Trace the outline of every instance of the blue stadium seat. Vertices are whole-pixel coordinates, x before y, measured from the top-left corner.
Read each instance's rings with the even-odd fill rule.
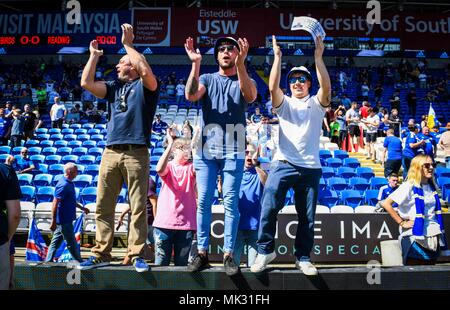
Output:
[[[38,187],[39,186],[50,186],[52,182],[53,176],[49,174],[39,174],[35,176],[33,182],[34,186]]]
[[[25,142],[24,146],[28,147],[28,148],[32,147],[39,146],[39,142],[41,141],[38,140],[29,140]]]
[[[45,164],[50,165],[59,164],[61,161],[61,156],[59,155],[47,155],[45,159]]]
[[[87,124],[83,124],[82,127],[84,129],[88,129],[86,130],[92,129],[94,128],[94,124],[90,123],[85,123]]]
[[[56,185],[61,178],[64,178],[64,174],[57,174],[59,175],[54,175],[53,178],[52,182],[52,186],[56,186]]]
[[[37,135],[42,134],[46,134],[48,133],[48,129],[46,128],[39,128],[35,130],[35,134]]]
[[[154,149],[152,155],[153,156],[161,156],[164,152],[164,148],[160,147],[158,147]]]
[[[54,197],[54,187],[46,186],[42,187],[38,187],[37,190],[36,195],[36,199],[37,203],[48,202],[52,202]]]
[[[92,185],[94,187],[96,187],[98,184],[98,175],[96,175],[93,180]]]
[[[93,165],[88,165],[85,170],[84,173],[93,176],[91,177],[95,177],[95,175],[98,175],[99,170],[100,166],[97,164],[91,164]]]
[[[47,133],[51,135],[54,134],[61,134],[61,129],[57,128],[53,128],[49,129]]]
[[[341,177],[347,180],[348,180],[351,178],[356,177],[356,173],[354,169],[353,168],[345,167],[339,167],[338,169],[337,167],[337,172],[336,176]]]
[[[324,166],[322,168],[322,176],[324,179],[328,179],[335,176],[335,172],[333,168]]]
[[[85,141],[90,140],[90,136],[86,134],[80,134],[82,135],[78,135],[77,140],[80,141]]]
[[[353,177],[355,178],[351,178],[349,184],[352,189],[357,190],[362,194],[370,187],[370,183],[364,178],[358,177]]]
[[[47,156],[52,155],[56,155],[57,149],[58,148],[52,147],[44,147],[42,150],[41,155]]]
[[[348,187],[346,180],[343,178],[337,177],[333,177],[327,180],[329,188],[334,191],[338,191],[346,190]]]
[[[91,175],[84,174],[80,174],[76,176],[77,177],[73,180],[74,186],[80,188],[84,188],[89,186],[92,184],[93,176]]]
[[[369,181],[371,178],[375,176],[375,175],[372,168],[368,167],[360,167],[356,168],[356,173],[358,177],[361,177],[366,179]]]
[[[11,152],[11,147],[7,146],[0,146],[0,154],[10,154]]]
[[[19,155],[21,151],[24,148],[21,146],[16,147],[12,148],[11,153],[11,155]]]
[[[342,160],[337,158],[327,158],[325,161],[326,165],[329,167],[335,168],[336,169],[342,166]]]
[[[49,134],[38,134],[36,137],[37,140],[41,141],[45,140],[49,140],[50,136]]]
[[[64,174],[64,165],[60,164],[52,164],[54,165],[49,165],[48,172],[48,173],[53,175]]]
[[[94,128],[97,129],[101,129],[99,130],[103,129],[106,129],[106,124],[95,124]]]
[[[86,135],[87,133],[87,129],[83,129],[79,128],[81,129],[76,129],[74,132],[74,134],[78,136],[79,135]]]
[[[100,155],[96,157],[96,163],[99,164],[101,163],[102,156]]]
[[[73,123],[75,124],[72,124],[68,127],[75,130],[77,129],[80,129],[81,128],[81,124]]]
[[[319,191],[322,191],[326,189],[327,187],[326,183],[324,178],[320,178],[319,185]]]
[[[347,159],[345,158],[349,158],[348,152],[343,150],[334,150],[334,158],[338,158],[342,160]]]
[[[3,163],[7,160],[6,159],[11,155],[7,154],[0,154],[0,162]]]
[[[127,190],[124,188],[122,188],[119,194],[118,198],[117,203],[126,203],[127,201]]]
[[[379,190],[366,190],[365,193],[365,203],[368,205],[372,206],[376,206],[376,205],[378,201]]]
[[[20,186],[27,185],[31,186],[32,184],[33,175],[31,174],[26,173],[22,173],[17,175],[19,183]]]
[[[77,141],[77,135],[73,134],[67,134],[64,136],[64,140],[69,142],[73,141]]]
[[[64,138],[65,137],[61,134],[52,134],[49,139],[50,140],[55,141],[59,140],[63,140]]]
[[[106,141],[98,141],[97,143],[97,147],[104,148],[106,147]]]
[[[105,136],[107,135],[107,129],[105,129],[107,128],[103,129],[100,131],[100,135],[101,134]]]
[[[40,163],[43,164],[45,161],[45,156],[43,155],[32,155],[28,158],[35,164],[35,166]]]
[[[72,151],[72,148],[70,147],[60,147],[62,148],[58,148],[57,153],[55,153],[61,156],[71,155]]]
[[[439,177],[437,180],[437,182],[442,191],[442,198],[448,202],[450,202],[450,177]]]
[[[43,163],[42,163],[35,164],[36,168],[30,172],[35,176],[40,174],[44,174],[48,173],[48,165]],[[42,156],[40,155],[34,155],[37,156]]]
[[[354,168],[355,169],[361,166],[361,165],[358,159],[354,158],[345,158],[343,161],[343,166],[346,167]]]
[[[84,172],[86,168],[86,166],[82,164],[78,164],[76,165],[78,170],[78,174],[84,174]]]
[[[36,190],[34,186],[28,186],[24,185],[26,186],[20,186],[22,194],[21,202],[22,201],[33,201],[35,197],[35,192]]]
[[[435,169],[435,174],[437,178],[444,177],[450,177],[450,168],[439,167]]]
[[[62,148],[67,147],[68,143],[68,141],[64,140],[57,140],[59,141],[55,141],[54,146],[54,147],[58,148]]]
[[[86,187],[81,190],[80,197],[83,204],[85,205],[89,203],[94,203],[96,202],[97,192],[97,188],[95,187]]]
[[[74,129],[68,128],[66,128],[62,130],[61,133],[61,134],[65,135],[72,134],[74,133]]]
[[[77,147],[72,150],[72,155],[82,156],[87,154],[88,149],[84,147]]]
[[[94,164],[96,159],[96,157],[91,155],[84,155],[79,157],[79,161],[77,161],[81,164],[86,165]]]
[[[330,151],[326,149],[323,149],[319,150],[319,157],[324,159],[325,161],[328,158],[332,158],[332,155]]]
[[[336,192],[328,189],[327,189],[323,191],[319,191],[318,200],[321,205],[324,205],[330,208],[330,207],[334,206],[338,203],[339,199],[339,198]]]
[[[35,146],[33,147],[29,147],[28,150],[28,155],[31,156],[36,155],[40,155],[42,151],[42,148],[40,147]]]
[[[78,161],[79,157],[75,155],[66,155],[61,158],[62,165],[63,164],[65,164],[71,162],[76,164]]]
[[[82,142],[77,140],[71,140],[73,141],[69,141],[67,147],[71,147],[73,149],[79,147],[83,146],[82,145]]]
[[[104,136],[100,134],[96,134],[91,136],[91,140],[94,141],[99,142],[97,141],[102,141],[104,140]]]
[[[374,177],[370,180],[371,188],[372,189],[380,189],[380,187],[381,187],[388,184],[388,182],[386,178],[382,177]]]
[[[353,208],[355,208],[363,203],[364,199],[363,195],[358,191],[356,190],[343,190],[341,193],[341,200],[343,204],[350,206]]]
[[[103,152],[103,149],[101,148],[96,147],[94,148],[90,148],[88,151],[88,155],[99,156],[101,156]]]
[[[44,141],[41,141],[39,145],[41,145],[39,146],[43,148],[48,147],[53,147],[54,143],[54,141],[46,140],[42,140]]]
[[[95,135],[101,134],[100,133],[100,131],[102,130],[94,128],[93,129],[89,129],[87,132],[87,134],[92,135],[90,136]]]
[[[91,148],[96,147],[97,142],[96,141],[86,140],[88,141],[83,141],[82,144],[82,146],[87,148],[89,150]]]

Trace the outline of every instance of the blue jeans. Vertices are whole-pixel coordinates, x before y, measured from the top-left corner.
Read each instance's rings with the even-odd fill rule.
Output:
[[[247,249],[247,266],[253,265],[257,255],[257,248],[258,230],[238,230],[234,251],[234,258],[236,265],[240,266],[241,255],[245,246]]]
[[[174,262],[175,266],[186,266],[188,262],[189,255],[193,236],[194,232],[193,231],[165,229],[161,228],[154,227],[155,251],[155,265],[168,266],[170,262],[172,255],[172,249],[174,256]]]
[[[402,159],[403,175],[403,179],[405,180],[411,164],[411,162],[413,158],[411,158],[403,156]]]
[[[239,193],[244,167],[244,159],[207,159],[201,158],[199,159],[194,159],[194,163],[198,193],[197,224],[197,235],[198,245],[197,247],[199,251],[207,251],[209,243],[211,220],[211,207],[215,190],[217,187],[216,183],[219,172],[222,172],[222,187],[224,208],[225,212],[224,227],[224,252],[229,253],[233,253],[240,217],[238,206]]]
[[[80,262],[83,261],[81,257],[79,248],[75,238],[73,223],[69,222],[70,223],[58,224],[53,234],[46,259],[46,262],[52,262],[55,254],[61,244],[63,240],[66,241],[68,250],[74,259]]]
[[[274,161],[271,166],[269,175],[265,185],[263,195],[260,225],[258,233],[258,253],[263,254],[269,254],[274,252],[277,216],[279,212],[284,206],[286,194],[290,187],[294,189],[295,206],[298,217],[298,224],[294,246],[296,258],[301,261],[309,261],[314,241],[314,220],[318,196],[320,178],[322,174],[322,170],[299,167],[284,161]]]

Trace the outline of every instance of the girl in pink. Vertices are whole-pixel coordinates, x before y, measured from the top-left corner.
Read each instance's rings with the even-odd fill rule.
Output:
[[[153,223],[155,244],[155,264],[165,266],[170,264],[171,257],[173,251],[175,266],[187,266],[189,254],[193,236],[196,229],[196,184],[195,171],[191,160],[191,140],[184,138],[179,138],[173,139],[171,133],[172,129],[170,128],[167,133],[168,146],[158,162],[156,170],[162,181],[162,186],[159,195],[156,216]],[[169,161],[169,157],[173,152],[173,159]]]

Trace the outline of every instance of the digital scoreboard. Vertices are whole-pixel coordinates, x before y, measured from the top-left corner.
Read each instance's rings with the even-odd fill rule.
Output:
[[[4,36],[0,36],[0,46],[24,46],[45,45],[59,46],[71,45],[78,40],[72,35],[32,35],[10,36]],[[102,36],[96,36],[95,38],[100,45],[115,45],[120,43],[120,39],[119,39],[114,35],[104,35]],[[88,42],[85,43],[87,46]]]

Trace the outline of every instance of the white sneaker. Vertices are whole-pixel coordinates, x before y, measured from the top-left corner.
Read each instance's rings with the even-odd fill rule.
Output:
[[[258,254],[256,258],[255,263],[250,267],[251,272],[256,273],[262,272],[262,271],[266,269],[267,265],[275,259],[277,253],[273,252],[269,254]]]
[[[310,262],[308,261],[298,261],[297,259],[296,263],[296,267],[306,275],[309,276],[314,276],[318,274],[317,268]]]

